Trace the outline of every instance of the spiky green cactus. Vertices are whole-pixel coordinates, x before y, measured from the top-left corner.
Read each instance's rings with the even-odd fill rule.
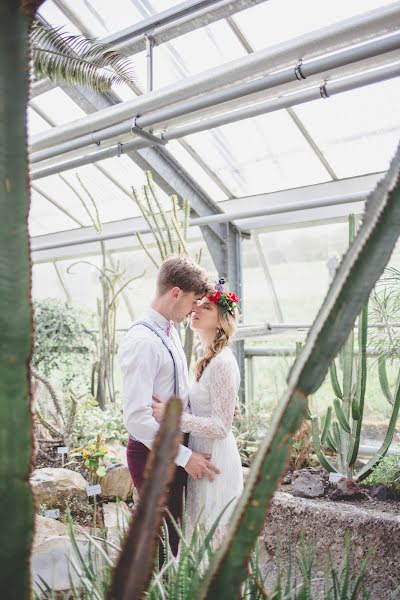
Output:
[[[312,421],[313,441],[315,452],[322,465],[330,472],[339,472],[347,477],[361,480],[368,476],[372,469],[385,455],[393,438],[397,418],[399,410],[400,396],[399,392],[400,375],[397,382],[394,397],[389,388],[386,370],[386,360],[385,356],[380,356],[378,362],[379,379],[384,394],[392,405],[392,414],[384,442],[376,455],[371,459],[366,467],[355,473],[354,467],[358,454],[360,442],[366,392],[367,370],[367,349],[368,303],[366,303],[358,319],[358,339],[359,355],[356,373],[354,373],[354,331],[351,332],[340,354],[343,374],[342,384],[339,383],[335,361],[330,364],[330,375],[331,383],[335,396],[333,405],[336,421],[332,422],[332,407],[329,407],[320,431],[318,417],[313,417]],[[354,215],[349,215],[349,243],[354,239],[355,231]],[[324,447],[329,447],[336,455],[335,465],[329,460],[324,451]]]
[[[122,552],[115,570],[109,600],[124,600],[140,598],[150,580],[156,545],[161,526],[162,514],[168,492],[168,486],[172,481],[175,470],[174,459],[177,453],[181,436],[180,431],[180,419],[182,411],[182,404],[179,398],[173,397],[167,403],[165,415],[153,445],[149,463],[146,467],[146,478],[141,495],[141,498],[123,545]]]
[[[292,437],[307,412],[307,396],[316,391],[324,380],[330,364],[348,337],[357,316],[368,299],[370,292],[389,259],[400,232],[400,148],[397,153],[386,176],[368,197],[362,225],[341,263],[321,308],[309,332],[305,346],[292,367],[288,381],[288,389],[279,406],[268,436],[261,445],[249,474],[244,491],[236,507],[229,531],[222,546],[212,562],[199,591],[198,599],[239,598],[241,584],[245,578],[250,552],[265,521],[265,512],[287,463]]]
[[[29,364],[32,342],[32,308],[30,298],[31,276],[27,222],[30,201],[27,150],[26,114],[29,90],[29,32],[34,14],[40,2],[32,1],[3,0],[0,4],[0,177],[1,182],[0,193],[0,365],[0,598],[27,600],[30,596],[29,558],[33,525],[33,502],[29,482],[32,448],[32,418],[30,410],[30,385]]]

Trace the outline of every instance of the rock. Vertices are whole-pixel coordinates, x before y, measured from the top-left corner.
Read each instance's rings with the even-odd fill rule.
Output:
[[[301,471],[297,476],[292,483],[292,491],[293,495],[305,498],[313,498],[323,496],[324,492],[324,486],[322,482],[321,478],[318,473],[312,473],[308,471]]]
[[[101,497],[108,499],[118,498],[125,501],[132,496],[135,501],[139,498],[138,497],[136,490],[133,485],[132,479],[127,466],[120,464],[109,464],[105,477],[101,481]]]
[[[87,499],[86,489],[87,487],[87,482],[79,473],[63,468],[41,468],[34,471],[31,478],[31,484],[37,506],[44,504],[49,508],[65,508],[69,499]]]
[[[116,440],[108,440],[105,444],[108,450],[107,454],[104,461],[107,466],[113,464],[110,459],[117,459],[117,463],[127,466],[126,446],[122,445],[121,443]]]
[[[288,485],[292,483],[292,475],[293,474],[289,473],[285,475],[281,482],[282,485]]]
[[[353,481],[343,476],[336,484],[336,488],[330,493],[329,497],[333,500],[356,499],[360,499],[368,497],[363,490]]]
[[[35,533],[31,561],[31,573],[34,589],[39,595],[40,589],[43,585],[40,579],[41,577],[54,591],[64,591],[70,589],[70,572],[75,585],[79,584],[79,578],[74,569],[70,567],[69,560],[72,557],[76,558],[68,534],[67,526],[53,519],[48,519],[37,514],[35,522]],[[80,538],[78,533],[77,538],[77,543],[80,551],[84,557],[87,556],[89,542],[85,539]]]
[[[107,537],[107,541],[119,547],[121,546],[121,541],[129,525],[132,514],[125,502],[122,501],[118,503],[103,503],[103,509],[104,523]],[[108,549],[109,554],[114,560],[118,554],[118,553],[111,545]]]
[[[394,490],[384,485],[381,484],[379,485],[368,486],[367,489],[370,496],[378,500],[384,501],[389,500],[399,500],[399,494]]]

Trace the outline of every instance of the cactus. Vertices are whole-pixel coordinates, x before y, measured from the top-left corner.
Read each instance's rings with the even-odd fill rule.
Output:
[[[116,314],[119,296],[127,286],[144,275],[145,271],[137,276],[124,281],[124,272],[120,271],[118,262],[114,267],[112,259],[107,253],[105,241],[100,241],[102,263],[100,268],[91,262],[82,260],[75,262],[68,267],[67,272],[72,273],[75,266],[85,264],[96,270],[99,274],[99,281],[101,289],[101,296],[97,298],[98,329],[102,334],[97,336],[97,352],[98,360],[93,364],[91,382],[91,393],[98,403],[101,409],[105,410],[107,403],[115,402],[116,394],[114,378],[114,365],[116,346]],[[77,173],[76,177],[80,188],[79,192],[64,176],[60,176],[64,182],[72,191],[81,203],[98,234],[102,231],[102,225],[96,201]]]
[[[161,527],[162,514],[167,496],[167,488],[172,480],[175,470],[174,459],[177,453],[181,435],[179,431],[182,408],[182,404],[179,398],[172,397],[168,402],[164,418],[152,447],[149,462],[146,467],[146,478],[141,495],[141,498],[123,545],[123,549],[114,573],[109,600],[126,600],[141,597],[150,580],[157,540]]]
[[[292,437],[306,414],[308,395],[316,391],[323,381],[334,357],[347,339],[357,316],[368,299],[370,292],[389,259],[400,232],[400,147],[387,174],[374,191],[368,196],[362,225],[341,263],[321,308],[309,332],[306,343],[291,369],[288,380],[288,388],[279,406],[267,438],[262,442],[249,474],[244,491],[234,511],[229,531],[220,549],[212,561],[199,590],[198,599],[239,598],[241,584],[245,578],[251,550],[265,521],[265,511],[287,463]]]
[[[360,481],[366,477],[386,453],[393,438],[397,418],[399,410],[400,396],[399,392],[400,375],[396,384],[395,400],[389,388],[386,370],[386,357],[381,354],[378,360],[378,369],[380,384],[384,395],[392,405],[392,414],[384,441],[376,456],[371,459],[368,464],[358,472],[354,474],[354,465],[357,459],[360,442],[365,400],[367,372],[367,361],[366,357],[367,343],[368,303],[366,303],[358,319],[358,337],[359,355],[357,373],[353,374],[354,338],[354,332],[352,331],[340,355],[343,368],[343,379],[341,387],[338,379],[335,361],[331,362],[330,371],[331,384],[335,395],[333,406],[336,418],[335,422],[331,423],[332,407],[329,407],[322,426],[322,433],[320,434],[318,417],[313,417],[312,421],[313,441],[315,452],[322,465],[330,472],[339,472],[349,478],[354,478]],[[349,215],[349,243],[354,239],[355,228],[354,215]],[[323,446],[327,446],[336,453],[336,464],[332,463],[324,453]]]
[[[147,185],[143,185],[143,196],[141,197],[136,190],[132,189],[134,199],[140,211],[156,242],[158,257],[148,249],[140,233],[135,234],[142,248],[153,264],[158,269],[162,261],[171,254],[176,253],[189,255],[189,250],[187,242],[187,237],[191,207],[190,202],[184,199],[180,203],[176,194],[170,197],[171,206],[170,215],[163,207],[157,195],[151,171],[146,171]],[[189,328],[185,329],[184,350],[189,369],[193,351],[193,331]],[[201,256],[201,248],[194,259],[200,264]]]
[[[30,196],[28,170],[26,116],[29,89],[29,33],[35,12],[41,2],[29,1],[3,0],[0,4],[0,106],[0,162],[1,180],[0,203],[0,234],[1,248],[0,271],[1,290],[0,297],[0,431],[1,451],[0,474],[0,597],[21,600],[30,597],[29,559],[33,524],[33,501],[29,483],[32,449],[32,419],[30,405],[30,381],[29,364],[32,347],[32,306],[30,297],[31,273],[27,224]]]

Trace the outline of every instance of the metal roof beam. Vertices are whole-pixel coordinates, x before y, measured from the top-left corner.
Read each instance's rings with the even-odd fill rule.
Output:
[[[213,129],[220,126],[305,103],[328,98],[332,96],[375,83],[400,76],[400,60],[394,63],[390,63],[380,67],[339,79],[332,79],[322,84],[317,84],[293,93],[259,102],[234,111],[229,111],[168,129],[162,136],[165,141],[183,138],[192,134]],[[33,179],[39,179],[49,175],[106,159],[114,156],[118,156],[132,150],[138,150],[148,145],[144,139],[136,139],[91,152],[71,159],[68,154],[64,157],[64,161],[45,163],[37,163],[32,172]]]
[[[160,45],[241,11],[266,1],[266,0],[191,0],[145,19],[125,29],[97,40],[102,43],[109,44],[114,48],[129,55],[134,55],[146,49],[146,36],[151,35],[157,45]],[[53,0],[67,18],[87,37],[92,37],[77,14],[62,0]],[[34,98],[57,86],[46,78],[33,83],[30,97]]]
[[[340,49],[346,46],[400,30],[400,1],[387,7],[376,10],[300,37],[283,44],[276,45],[224,64],[140,97],[117,105],[57,127],[53,130],[32,136],[31,151],[37,151],[116,124],[151,111],[209,92],[237,82],[249,80],[290,67],[301,58],[308,60]]]

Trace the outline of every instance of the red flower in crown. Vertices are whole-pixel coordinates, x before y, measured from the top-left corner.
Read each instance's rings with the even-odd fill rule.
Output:
[[[235,303],[238,303],[239,301],[239,300],[235,293],[231,292],[227,292],[226,295],[226,297],[230,300]]]
[[[209,300],[212,302],[217,305],[221,296],[221,291],[216,291],[215,293],[208,296]]]

